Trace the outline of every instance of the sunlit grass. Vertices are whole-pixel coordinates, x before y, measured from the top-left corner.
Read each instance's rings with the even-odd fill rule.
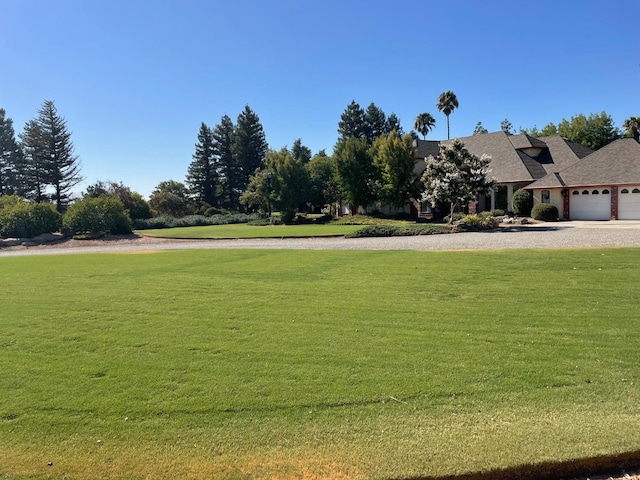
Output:
[[[147,236],[167,238],[212,239],[251,238],[272,238],[295,237],[341,236],[346,235],[361,229],[363,225],[349,225],[327,224],[255,226],[246,224],[235,224],[171,228],[142,230],[136,233]]]
[[[0,259],[0,280],[3,292],[0,324],[0,478],[196,478],[394,478],[457,473],[576,458],[640,449],[639,351],[637,345],[640,271],[637,248],[608,250],[469,252],[187,251],[142,255],[82,255]]]

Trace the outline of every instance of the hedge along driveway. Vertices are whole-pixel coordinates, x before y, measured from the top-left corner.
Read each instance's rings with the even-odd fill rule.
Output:
[[[632,339],[637,333],[637,249],[479,252],[357,252],[247,250],[170,252],[145,255],[103,255],[0,259],[0,280],[9,301],[0,312],[0,389],[8,394],[0,396],[0,473],[76,478],[185,478],[331,477],[378,478],[441,475],[558,461],[640,449],[638,350]],[[553,285],[553,291],[533,289],[531,285]]]

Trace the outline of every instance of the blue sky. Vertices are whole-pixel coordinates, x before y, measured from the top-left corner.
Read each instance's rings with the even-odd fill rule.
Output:
[[[490,131],[499,130],[501,121],[507,117],[515,127],[540,127],[574,115],[607,112],[619,127],[627,117],[640,115],[640,47],[637,38],[640,3],[634,0],[465,1],[461,0],[434,1],[264,0],[2,0],[0,23],[0,108],[4,108],[19,133],[45,100],[54,100],[60,114],[66,118],[85,179],[79,190],[98,180],[120,181],[146,196],[162,180],[184,181],[201,121],[215,127],[225,113],[234,120],[247,103],[260,116],[270,148],[278,149],[300,138],[314,153],[323,148],[330,152],[337,139],[337,123],[352,99],[364,107],[373,102],[388,114],[395,112],[407,132],[419,112],[431,112],[438,124],[427,138],[446,139],[446,118],[434,107],[440,92],[454,90],[461,105],[451,116],[451,137],[470,135],[479,120]]]

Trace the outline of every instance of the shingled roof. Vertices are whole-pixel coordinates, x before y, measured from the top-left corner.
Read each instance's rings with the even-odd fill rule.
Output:
[[[532,182],[545,176],[550,173],[559,171],[575,163],[594,151],[559,136],[545,137],[538,139],[525,134],[510,135],[502,131],[459,138],[470,152],[478,157],[485,153],[491,157],[490,174],[499,183],[521,183]],[[448,144],[450,140],[440,142],[417,140],[417,158],[422,159],[429,155],[437,156],[439,144]]]
[[[631,138],[617,140],[594,152],[557,173],[550,174],[527,186],[526,189],[543,188],[556,188],[564,186],[605,186],[625,184],[640,184],[640,144]]]

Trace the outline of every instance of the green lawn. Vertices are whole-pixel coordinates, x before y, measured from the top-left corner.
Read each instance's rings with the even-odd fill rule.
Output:
[[[238,224],[202,226],[143,230],[136,232],[142,235],[167,238],[178,238],[201,239],[205,238],[216,239],[245,238],[267,238],[335,236],[342,236],[356,231],[364,227],[361,225],[315,224],[303,225],[257,226],[245,224]]]
[[[420,252],[207,250],[138,254],[110,254],[0,258],[2,297],[0,329],[0,479],[337,478],[400,478],[448,475],[640,450],[639,249],[481,252]]]

